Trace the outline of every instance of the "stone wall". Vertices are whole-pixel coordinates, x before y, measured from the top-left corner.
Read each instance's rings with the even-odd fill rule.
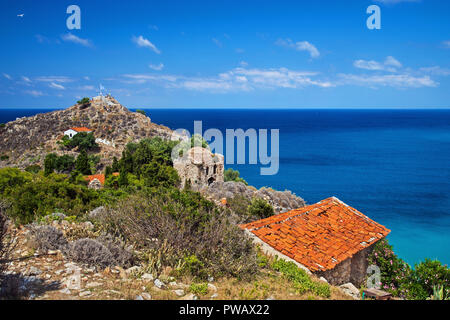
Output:
[[[224,182],[224,159],[223,155],[213,154],[207,149],[198,147],[195,147],[191,149],[180,159],[175,160],[173,166],[176,170],[181,180],[181,187],[183,188],[187,182],[189,183],[193,189],[198,190],[215,182]]]
[[[317,272],[316,274],[319,276],[323,276],[330,283],[334,285],[338,285],[350,282],[358,287],[362,284],[366,276],[366,272],[368,267],[368,255],[373,251],[374,243],[372,245],[360,251],[351,257],[338,264],[334,269],[323,272]]]

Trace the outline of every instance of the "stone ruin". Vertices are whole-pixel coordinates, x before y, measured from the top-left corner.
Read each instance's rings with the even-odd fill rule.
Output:
[[[96,178],[94,179],[89,183],[88,188],[91,189],[98,190],[102,188],[102,185],[99,179]]]
[[[219,154],[212,154],[210,150],[202,147],[195,147],[190,149],[180,158],[174,161],[173,166],[176,170],[181,180],[181,187],[183,188],[187,183],[191,185],[192,188],[197,190],[210,185],[215,182],[224,182],[224,156]]]

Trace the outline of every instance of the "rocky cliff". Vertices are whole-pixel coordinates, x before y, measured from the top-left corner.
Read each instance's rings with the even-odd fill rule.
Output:
[[[0,128],[0,153],[2,157],[0,161],[0,167],[13,166],[24,168],[33,164],[42,165],[46,154],[52,152],[59,154],[70,154],[75,152],[62,151],[57,143],[63,136],[65,131],[72,127],[87,127],[93,130],[96,138],[101,140],[100,145],[101,165],[109,164],[115,155],[119,159],[126,144],[130,142],[135,142],[148,137],[160,136],[164,138],[169,138],[172,132],[169,128],[152,123],[149,117],[139,113],[131,112],[111,96],[105,97],[95,97],[86,104],[77,104],[64,110],[51,112],[17,119]]]

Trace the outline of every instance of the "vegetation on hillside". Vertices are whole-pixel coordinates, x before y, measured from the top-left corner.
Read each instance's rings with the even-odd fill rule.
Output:
[[[67,136],[65,136],[58,142],[65,148],[63,149],[72,150],[76,148],[80,151],[89,151],[93,150],[98,149],[98,145],[95,141],[95,137],[93,133],[91,132],[89,133],[85,132],[81,132],[70,138]]]
[[[256,198],[256,197],[251,200],[241,195],[238,195],[234,197],[227,200],[227,203],[231,211],[238,217],[237,222],[241,224],[247,223],[261,219],[266,218],[274,214],[274,208],[265,200],[261,198]]]
[[[378,266],[381,272],[381,289],[390,292],[395,296],[413,300],[424,300],[434,295],[437,288],[442,289],[444,297],[450,297],[450,270],[447,266],[436,260],[425,259],[425,261],[418,263],[412,268],[394,253],[393,248],[385,238],[374,245],[374,249],[369,258],[369,263]]]
[[[274,214],[273,207],[261,198],[248,199],[240,195],[228,200],[228,207],[221,207],[188,188],[180,190],[178,173],[172,168],[171,150],[178,143],[157,138],[151,138],[127,145],[120,159],[113,159],[113,164],[105,169],[106,183],[104,189],[94,190],[88,188],[84,175],[94,173],[98,155],[88,154],[89,147],[82,147],[78,156],[48,154],[45,159],[43,171],[39,166],[30,167],[23,171],[13,168],[0,168],[0,200],[7,204],[0,213],[0,239],[2,230],[1,214],[7,214],[16,224],[45,223],[54,219],[56,213],[62,213],[73,221],[91,220],[95,226],[95,232],[84,234],[84,238],[66,239],[56,230],[45,227],[36,229],[33,234],[39,246],[45,248],[50,243],[60,243],[63,254],[74,261],[102,267],[116,265],[127,266],[136,259],[145,266],[145,271],[158,275],[168,270],[171,275],[177,277],[190,277],[196,281],[189,291],[201,295],[205,293],[205,280],[210,276],[236,279],[247,282],[268,274],[291,284],[297,294],[323,298],[332,297],[331,288],[328,284],[315,280],[294,264],[283,260],[270,259],[260,253],[237,224],[268,217]],[[381,268],[381,287],[397,296],[411,299],[444,298],[449,296],[450,270],[437,261],[426,260],[412,268],[396,256],[386,240],[377,243],[369,261]],[[255,287],[238,293],[241,298],[265,298],[267,294],[260,294],[262,284],[255,283]],[[240,181],[239,172],[229,169],[226,174],[227,181]],[[123,249],[125,245],[134,247],[136,256]],[[97,214],[90,214],[95,207]],[[192,137],[191,144],[198,138]],[[86,144],[79,142],[76,147]]]
[[[6,263],[4,262],[7,258],[9,253],[9,242],[7,239],[7,224],[6,226],[7,221],[5,213],[6,205],[7,204],[3,202],[5,201],[0,201],[0,289],[1,287],[3,273],[6,268]]]
[[[240,182],[244,183],[245,185],[249,185],[248,184],[244,179],[240,177],[240,172],[231,168],[230,168],[224,171],[224,180],[225,182],[229,181]]]
[[[85,105],[90,103],[90,99],[87,97],[82,98],[81,100],[77,101],[77,104],[81,105]]]

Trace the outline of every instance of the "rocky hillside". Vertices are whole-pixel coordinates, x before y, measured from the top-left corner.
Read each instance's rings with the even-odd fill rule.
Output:
[[[272,300],[277,299],[288,300],[325,299],[319,296],[315,296],[310,293],[302,293],[297,290],[294,283],[274,271],[264,270],[252,281],[248,281],[232,278],[215,279],[211,277],[200,285],[190,277],[171,277],[171,268],[166,268],[163,273],[157,276],[152,273],[147,266],[138,264],[126,269],[119,267],[111,267],[101,268],[73,262],[62,254],[61,250],[52,250],[44,251],[35,249],[30,232],[33,226],[29,225],[17,229],[11,226],[14,237],[13,251],[7,265],[7,269],[2,278],[3,282],[0,288],[0,299],[43,300],[220,300]],[[51,225],[73,241],[81,237],[96,236],[91,222],[77,223],[70,223],[65,220],[54,220]],[[331,296],[327,299],[338,300],[349,300],[358,299],[359,291],[355,288],[356,295],[349,292],[344,286],[338,287],[331,286]],[[205,288],[198,291],[199,286]]]
[[[103,143],[99,143],[101,156],[103,165],[111,162],[114,155],[119,158],[126,144],[144,138],[158,136],[169,138],[172,132],[169,128],[152,123],[149,117],[139,113],[131,112],[112,97],[96,97],[87,104],[77,104],[65,110],[51,112],[23,118],[7,123],[4,127],[0,127],[0,167],[13,166],[24,168],[33,164],[42,165],[46,154],[50,152],[62,154],[57,141],[61,139],[65,131],[72,127],[87,127],[94,130],[94,134],[97,139],[102,139]]]
[[[237,196],[242,196],[247,199],[250,200],[255,197],[262,198],[272,205],[276,213],[284,212],[303,207],[306,205],[304,200],[291,192],[287,190],[283,191],[279,191],[269,188],[264,187],[259,190],[252,186],[247,186],[241,182],[227,181],[229,182],[215,182],[201,190],[200,190],[205,196],[214,200],[219,200],[223,198],[231,199]]]

